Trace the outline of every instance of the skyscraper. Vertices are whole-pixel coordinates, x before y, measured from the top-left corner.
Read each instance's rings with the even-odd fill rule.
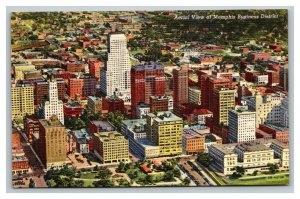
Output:
[[[181,104],[188,103],[188,66],[183,66],[179,69],[174,69],[173,72],[173,83],[174,101],[174,109],[179,108],[177,107]]]
[[[48,169],[52,167],[60,167],[64,165],[65,165],[67,159],[66,156],[66,140],[67,140],[66,136],[67,134],[65,128],[61,123],[56,115],[54,115],[49,118],[49,120],[43,119],[39,120],[40,126],[40,130],[39,137],[35,144],[34,143],[35,150],[40,158],[45,167]]]
[[[281,67],[280,68],[280,86],[286,91],[288,91],[288,66],[287,64]]]
[[[30,84],[17,85],[13,84],[11,90],[12,102],[11,100],[12,106],[12,119],[14,119],[18,117],[23,117],[27,114],[30,115],[34,113],[34,101],[33,90],[33,86],[29,85]]]
[[[224,88],[216,88],[213,93],[212,100],[211,105],[212,103],[212,107],[211,111],[213,112],[213,118],[216,124],[219,124],[228,125],[228,110],[234,107],[235,105],[235,91],[234,89]]]
[[[119,33],[109,34],[108,41],[108,59],[106,63],[104,68],[101,69],[100,76],[100,89],[103,94],[107,96],[112,96],[115,92],[118,97],[122,98],[126,102],[130,102],[130,73],[131,65],[129,55],[127,48],[127,44],[126,35]]]
[[[236,106],[234,110],[229,110],[228,116],[229,130],[229,143],[247,142],[255,140],[256,126],[255,118],[256,120],[256,113],[252,111],[249,111],[247,106]]]
[[[64,124],[63,104],[63,102],[62,101],[58,99],[58,94],[57,83],[55,79],[51,79],[48,83],[49,89],[49,100],[45,102],[42,106],[42,110],[43,118],[45,119],[49,119],[54,115],[56,115],[61,123]]]
[[[131,70],[131,96],[132,116],[135,117],[136,115],[136,106],[141,103],[144,103],[149,104],[150,102],[150,97],[153,96],[163,96],[165,93],[166,79],[164,75],[164,69],[163,65],[159,63],[151,62],[151,63],[143,65],[133,66]]]

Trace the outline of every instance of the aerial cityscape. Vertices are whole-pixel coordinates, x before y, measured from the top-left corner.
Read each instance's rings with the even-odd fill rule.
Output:
[[[113,187],[184,187],[282,185],[289,185],[289,136],[288,63],[288,10],[268,10],[188,10],[47,12],[14,12],[11,16],[11,83],[11,87],[12,151],[12,187],[17,188],[90,188]]]

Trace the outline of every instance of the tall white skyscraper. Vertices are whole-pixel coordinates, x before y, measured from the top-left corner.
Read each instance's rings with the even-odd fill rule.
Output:
[[[43,105],[43,117],[46,119],[51,119],[49,118],[53,115],[56,115],[61,123],[64,124],[63,104],[63,102],[62,101],[58,99],[58,93],[57,84],[56,80],[52,79],[48,82],[49,88],[49,101],[46,101]]]
[[[108,59],[103,69],[101,69],[100,76],[100,86],[101,92],[107,96],[111,96],[115,94],[126,102],[130,102],[131,95],[130,94],[130,74],[131,66],[129,54],[127,47],[127,43],[126,36],[123,34],[118,33],[114,33],[109,35],[108,42]]]
[[[252,141],[256,139],[255,135],[256,129],[256,112],[250,111],[249,111],[247,106],[236,106],[234,110],[229,110],[228,115],[229,121],[228,119],[229,129],[229,135],[228,135],[230,144],[231,143],[246,142]]]

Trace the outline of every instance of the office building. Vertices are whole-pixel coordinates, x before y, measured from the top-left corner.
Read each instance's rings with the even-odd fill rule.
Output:
[[[201,105],[201,92],[199,88],[194,86],[195,87],[189,87],[188,90],[188,98],[190,103],[194,103],[200,105]]]
[[[150,102],[150,97],[153,96],[163,96],[165,93],[166,79],[164,73],[164,68],[162,64],[160,63],[151,62],[143,65],[133,66],[131,70],[131,104],[132,110],[135,110],[138,104],[143,103],[149,104]],[[132,111],[132,115],[135,119],[136,115],[135,111]]]
[[[189,77],[188,72],[188,66],[183,66],[179,69],[174,69],[173,72],[173,90],[174,102],[174,106],[175,112],[177,108],[177,112],[178,112],[178,107],[181,103],[182,104],[188,103],[188,81]]]
[[[211,110],[213,113],[213,119],[217,125],[218,124],[228,125],[228,111],[234,107],[235,105],[235,90],[234,90],[227,88],[220,88],[218,89],[214,89],[211,105],[212,109]]]
[[[285,170],[289,170],[289,149],[288,145],[273,139],[266,140],[264,139],[257,139],[257,140],[250,142],[216,145],[211,146],[207,149],[209,150],[209,155],[212,160],[211,168],[226,175],[231,175],[236,171],[236,167],[241,167],[245,169],[245,174],[253,174],[255,171],[260,172],[265,172],[269,170],[269,165],[273,164],[277,165],[280,169]]]
[[[57,82],[56,80],[52,78],[52,79],[48,81],[48,88],[49,92],[48,96],[48,101],[45,101],[42,105],[42,112],[43,118],[48,120],[49,119],[54,115],[56,115],[61,123],[64,124],[64,118],[63,103],[62,101],[58,99],[58,93]]]
[[[102,93],[106,96],[110,96],[116,94],[126,102],[130,102],[130,87],[131,89],[130,75],[131,65],[130,60],[129,53],[127,49],[127,44],[126,35],[119,33],[115,33],[108,36],[108,59],[106,63],[105,62],[105,67],[101,69],[100,74],[100,89]]]
[[[72,99],[74,99],[77,95],[85,98],[89,96],[93,96],[95,95],[96,83],[96,78],[90,75],[83,75],[78,78],[73,78],[69,79],[68,90],[69,97]]]
[[[67,138],[66,137],[66,130],[65,128],[56,115],[52,115],[49,119],[39,119],[40,125],[40,129],[39,136],[33,145],[37,154],[44,165],[46,169],[52,168],[60,168],[67,164],[66,157],[67,144],[66,142]]]
[[[282,111],[283,111],[281,107],[282,102],[286,97],[284,94],[279,92],[265,95],[263,96],[257,93],[257,92],[253,95],[255,96],[250,96],[242,97],[243,102],[250,108],[248,109],[256,112],[256,128],[258,128],[259,124],[270,123],[276,124],[281,123],[282,119]]]
[[[284,91],[288,91],[288,66],[287,64],[285,65],[280,67],[279,78],[280,81],[279,84],[284,90]]]
[[[22,120],[25,115],[30,115],[34,114],[34,101],[33,90],[33,86],[29,84],[21,84],[23,85],[17,84],[12,84],[11,91],[11,103],[12,119],[14,119],[22,117]]]
[[[247,106],[236,106],[233,110],[229,110],[228,116],[229,124],[229,142],[232,143],[243,142],[247,142],[252,141],[256,139],[255,135],[256,125],[256,113],[252,111],[249,111]]]
[[[94,150],[95,154],[104,164],[107,163],[129,162],[129,147],[128,142],[122,134],[115,131],[109,131],[111,132],[94,133],[93,136]]]
[[[88,106],[87,104],[88,109],[90,109],[94,114],[101,113],[102,109],[102,99],[98,97],[90,96],[88,98]]]
[[[150,112],[157,112],[168,111],[169,109],[169,98],[166,96],[151,96],[150,99]]]
[[[182,140],[183,122],[182,118],[179,117],[169,111],[164,112],[150,113],[147,116],[147,138],[154,144],[159,146],[160,148],[160,156],[165,156],[178,155],[182,153]]]
[[[28,71],[35,70],[35,66],[31,64],[28,64],[25,63],[21,64],[13,64],[14,74],[15,80],[23,80],[24,78],[24,72]]]

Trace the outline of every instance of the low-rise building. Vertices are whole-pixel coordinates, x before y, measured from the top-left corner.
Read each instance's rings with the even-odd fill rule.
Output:
[[[136,114],[137,118],[145,118],[148,113],[150,113],[150,106],[147,104],[142,103],[136,106]]]
[[[186,129],[183,131],[182,144],[182,150],[184,154],[193,154],[197,153],[204,152],[204,145],[205,137],[190,129]]]
[[[89,96],[88,99],[88,106],[87,106],[94,114],[98,113],[102,111],[102,102],[101,98],[92,96]]]
[[[209,147],[209,155],[212,161],[211,167],[217,171],[222,173],[225,175],[231,175],[236,171],[236,167],[241,167],[245,169],[245,174],[251,174],[256,171],[267,171],[270,164],[276,164],[280,168],[284,170],[289,170],[289,149],[288,145],[273,139],[265,140],[267,139],[258,139],[251,142],[238,143],[230,144],[214,145]]]
[[[92,137],[86,129],[81,129],[79,130],[73,130],[72,133],[74,139],[76,144],[76,150],[78,153],[85,154],[90,152],[90,145],[92,145]]]
[[[95,133],[100,133],[105,132],[114,131],[114,127],[107,121],[100,121],[96,120],[94,121],[90,121],[89,130],[92,134]]]
[[[159,147],[160,146],[154,145],[148,138],[147,140],[146,129],[146,119],[136,119],[132,120],[125,120],[122,122],[122,126],[121,128],[124,135],[128,138],[130,151],[139,158],[141,159],[145,159],[159,157],[160,152]]]
[[[168,108],[169,102],[169,101],[168,97],[164,96],[151,96],[150,99],[150,112],[157,112],[164,111],[168,111],[169,107]]]

